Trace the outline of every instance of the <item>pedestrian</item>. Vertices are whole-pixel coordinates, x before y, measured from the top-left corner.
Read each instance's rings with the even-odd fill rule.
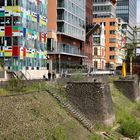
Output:
[[[54,71],[52,74],[52,79],[55,80],[56,76]]]
[[[51,72],[49,70],[48,75],[48,80],[51,80]]]

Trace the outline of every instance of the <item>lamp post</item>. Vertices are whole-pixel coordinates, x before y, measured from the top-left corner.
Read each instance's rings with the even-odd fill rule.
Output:
[[[59,75],[61,75],[61,57],[60,52],[58,56],[59,60]]]

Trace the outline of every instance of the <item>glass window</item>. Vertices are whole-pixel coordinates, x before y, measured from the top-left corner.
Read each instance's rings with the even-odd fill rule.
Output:
[[[110,51],[115,51],[115,47],[110,47],[110,49],[109,47]]]
[[[110,55],[110,58],[111,60],[116,58],[115,57],[114,55]]]
[[[19,5],[19,4],[18,0],[13,0],[13,6],[15,6]]]
[[[0,0],[0,6],[5,6],[5,0]]]
[[[0,26],[4,26],[4,17],[0,17]]]
[[[94,48],[94,55],[97,56],[98,54],[98,49],[96,48]]]
[[[12,6],[12,0],[7,0],[7,6]]]
[[[12,46],[12,38],[10,37],[5,37],[5,46]]]
[[[97,68],[98,64],[98,62],[96,61],[94,61],[94,68]]]
[[[5,25],[7,26],[11,26],[12,24],[12,17],[5,17]]]
[[[117,39],[116,41],[116,38],[110,38],[109,41],[111,43],[116,43]]]
[[[18,26],[20,23],[20,18],[18,17],[13,17],[13,26]]]
[[[116,31],[114,30],[110,30],[110,34],[116,34]]]
[[[17,46],[18,44],[18,37],[13,37],[13,45]]]

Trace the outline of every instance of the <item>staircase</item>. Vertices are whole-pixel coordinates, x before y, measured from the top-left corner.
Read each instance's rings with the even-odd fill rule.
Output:
[[[81,124],[89,130],[92,131],[93,129],[93,125],[90,120],[85,117],[78,109],[75,108],[77,107],[75,107],[67,100],[62,97],[56,93],[49,90],[45,90],[54,97],[61,105],[63,107],[75,118],[81,123],[83,123]]]
[[[7,73],[11,75],[9,76],[14,79],[21,80],[28,80],[24,74],[23,75],[22,71],[14,71],[16,72],[12,71],[7,71]]]

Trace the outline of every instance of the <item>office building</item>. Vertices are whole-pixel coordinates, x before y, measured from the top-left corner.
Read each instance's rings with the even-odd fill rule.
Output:
[[[85,0],[48,0],[48,49],[48,53],[49,57],[48,64],[50,70],[55,70],[60,73],[61,73],[62,69],[64,70],[68,68],[74,68],[81,67],[83,59],[86,57],[83,52],[85,50],[83,50],[85,39],[85,19],[86,11],[85,7],[86,5]]]
[[[1,0],[0,3],[0,56],[1,66],[2,66],[10,71],[34,70],[41,70],[46,68],[46,59],[47,51],[46,53],[47,43],[47,3],[48,5],[47,0]]]
[[[121,65],[125,55],[122,43],[119,43],[126,39],[123,33],[121,29],[120,31],[120,24],[122,27],[122,25],[118,19],[116,17],[116,1],[106,0],[94,0],[93,3],[93,23],[100,24],[101,26],[103,22],[104,23],[105,37],[105,52],[106,68],[114,69],[118,66]],[[99,40],[99,35],[97,38],[96,34],[93,34],[93,45],[95,49],[96,47],[95,43],[99,43],[100,39]],[[98,49],[98,54],[102,54],[102,49]],[[96,60],[94,66],[97,66],[97,63]],[[95,55],[95,52],[94,53]]]
[[[116,7],[115,4],[116,6],[116,1],[114,0],[115,1],[111,0],[93,0],[93,18],[112,18],[116,17]]]
[[[117,8],[116,12],[117,18],[120,18],[125,22],[127,23],[124,25],[124,29],[127,29],[127,44],[132,43],[133,39],[133,29],[136,25],[136,21],[137,9],[137,0],[118,0],[117,3]]]

